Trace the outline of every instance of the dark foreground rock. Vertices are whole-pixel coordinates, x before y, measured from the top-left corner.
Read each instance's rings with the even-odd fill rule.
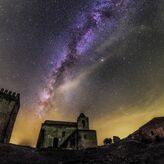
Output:
[[[133,141],[122,141],[119,143],[113,144],[108,146],[104,146],[91,149],[75,151],[67,150],[61,150],[43,149],[37,150],[32,148],[19,146],[8,144],[0,144],[0,164],[14,163],[15,164],[164,164],[164,142],[162,141],[157,143],[145,144],[139,142]]]

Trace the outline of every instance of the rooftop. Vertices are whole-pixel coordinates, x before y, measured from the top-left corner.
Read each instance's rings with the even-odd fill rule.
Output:
[[[58,121],[46,120],[43,125],[50,125],[63,126],[67,126],[76,127],[77,125],[77,123],[73,122],[72,122]]]

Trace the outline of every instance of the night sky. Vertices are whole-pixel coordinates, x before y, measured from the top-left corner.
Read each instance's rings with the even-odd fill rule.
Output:
[[[91,128],[97,129],[99,144],[101,144],[103,139],[115,135],[124,137],[155,116],[164,116],[164,21],[164,0],[45,0],[35,0],[31,1],[25,0],[0,0],[0,87],[15,91],[21,93],[21,106],[13,132],[11,142],[14,143],[35,146],[36,141],[41,124],[46,119],[76,121],[76,117],[82,112],[89,116]]]

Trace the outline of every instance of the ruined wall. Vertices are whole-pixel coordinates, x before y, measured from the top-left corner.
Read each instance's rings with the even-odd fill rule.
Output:
[[[94,130],[79,130],[78,133],[78,148],[80,149],[92,147],[96,147],[97,145],[97,140],[96,131]]]
[[[164,139],[164,117],[158,117],[160,118],[155,118],[143,126],[138,130],[129,136],[128,138],[130,138],[134,140],[140,140],[138,141],[148,142],[157,141],[161,139]]]
[[[140,129],[141,139],[141,140],[145,141],[143,140],[152,141],[156,141],[156,140],[164,138],[164,127],[157,127],[159,128],[155,127],[153,129],[153,127],[149,129],[148,128],[144,128]]]
[[[8,90],[1,89],[0,94],[0,142],[4,143],[8,143],[10,139],[12,131],[15,121],[20,105],[20,101],[19,94],[13,93],[10,91],[6,91]]]

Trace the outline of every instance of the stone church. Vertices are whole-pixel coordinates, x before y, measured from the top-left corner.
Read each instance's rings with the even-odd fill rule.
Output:
[[[17,115],[18,111],[20,107],[20,94],[6,90],[2,89],[0,91],[0,142],[3,143],[9,143],[11,135],[13,128]]]
[[[42,124],[38,140],[37,147],[38,148],[50,148],[48,147],[55,148],[76,149],[82,149],[90,147],[94,147],[97,146],[97,140],[96,131],[94,130],[90,130],[89,127],[89,120],[82,112],[77,119],[77,122],[72,122],[52,121],[47,120]]]

